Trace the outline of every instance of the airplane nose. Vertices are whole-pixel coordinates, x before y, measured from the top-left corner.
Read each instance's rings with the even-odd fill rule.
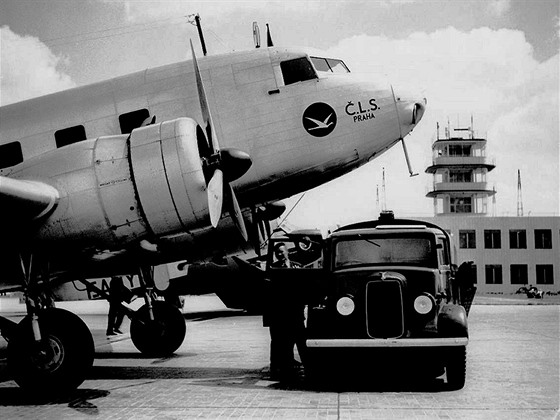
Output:
[[[406,129],[409,131],[420,122],[425,112],[427,104],[427,100],[424,94],[417,91],[417,89],[400,86],[396,87],[392,86],[393,93],[395,102],[399,116],[401,127]]]

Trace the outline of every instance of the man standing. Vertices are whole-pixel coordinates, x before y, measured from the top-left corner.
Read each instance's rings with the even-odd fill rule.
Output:
[[[305,304],[300,298],[301,294],[297,292],[295,284],[291,283],[287,272],[277,271],[272,277],[268,312],[265,316],[264,323],[269,326],[271,339],[271,352],[270,356],[271,366],[271,377],[283,380],[296,378],[298,363],[294,358],[294,345],[296,345],[302,362],[305,357],[306,350],[305,339],[304,310]],[[285,243],[279,241],[274,248],[274,255],[276,259],[270,266],[275,269],[292,268],[300,268],[299,264],[290,261],[289,252]]]
[[[120,302],[125,302],[130,303],[132,296],[132,292],[125,286],[121,277],[117,276],[111,278],[109,293],[109,303],[108,324],[106,334],[108,336],[112,336],[123,333],[120,329],[124,318],[125,311]]]

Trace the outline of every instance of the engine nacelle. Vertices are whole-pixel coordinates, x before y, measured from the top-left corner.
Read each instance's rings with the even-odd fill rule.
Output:
[[[48,159],[44,156],[40,159],[41,174],[49,173],[50,183],[61,193],[57,207],[38,232],[38,239],[49,241],[60,241],[98,248],[111,249],[146,237],[152,238],[210,226],[205,180],[199,154],[197,137],[204,136],[202,129],[191,118],[181,118],[135,129],[130,135],[107,136],[80,142],[55,151]],[[16,176],[24,178],[34,175],[35,168],[30,161],[30,166],[19,170]]]
[[[149,227],[156,236],[207,226],[209,220],[206,185],[197,144],[197,136],[203,135],[196,122],[188,117],[139,128],[133,131],[130,138],[130,160],[133,178],[141,207]]]

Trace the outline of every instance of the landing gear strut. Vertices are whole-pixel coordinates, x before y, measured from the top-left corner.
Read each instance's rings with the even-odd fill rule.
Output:
[[[153,289],[154,285],[152,267],[141,267],[139,273],[139,277],[142,289],[144,290],[144,299],[145,303],[134,315],[131,319],[130,333],[132,341],[138,350],[146,355],[162,357],[170,355],[178,349],[184,340],[186,333],[186,326],[184,318],[179,309],[173,305],[167,302],[154,299]]]
[[[55,308],[42,297],[40,278],[43,284],[49,283],[48,264],[39,264],[35,262],[31,253],[26,260],[20,256],[23,277],[24,281],[23,288],[27,309],[27,315],[19,324],[4,328],[8,342],[8,366],[13,378],[20,387],[30,391],[38,392],[44,395],[71,391],[78,387],[85,379],[88,371],[94,363],[94,344],[92,336],[87,326],[79,317],[68,311]],[[37,270],[41,265],[48,268],[39,275]]]

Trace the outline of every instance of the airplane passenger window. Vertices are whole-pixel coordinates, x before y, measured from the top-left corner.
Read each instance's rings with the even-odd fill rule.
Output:
[[[5,144],[0,146],[0,169],[10,167],[18,164],[23,162],[23,156],[20,142],[15,142]]]
[[[141,127],[143,122],[150,117],[150,112],[146,109],[142,109],[130,112],[119,115],[119,121],[121,129],[121,134],[128,134],[132,132],[136,128]]]
[[[331,59],[316,57],[310,57],[315,67],[319,72],[336,73],[349,73],[350,71],[343,61],[335,59]]]
[[[59,148],[87,139],[85,129],[83,125],[79,125],[71,127],[59,130],[54,133],[55,140],[57,148]]]
[[[281,62],[280,65],[284,80],[285,85],[287,85],[307,80],[316,79],[317,76],[313,67],[310,61],[305,57],[304,57],[283,62]]]

